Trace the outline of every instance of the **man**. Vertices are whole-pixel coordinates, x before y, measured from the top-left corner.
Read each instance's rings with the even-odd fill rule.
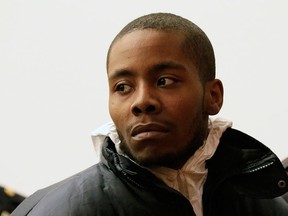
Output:
[[[281,196],[287,191],[288,178],[280,161],[268,148],[253,138],[237,130],[231,128],[232,122],[221,119],[212,120],[208,117],[220,112],[223,101],[223,89],[221,81],[215,78],[215,61],[212,45],[203,31],[193,23],[179,16],[167,13],[156,13],[137,18],[122,29],[112,42],[107,55],[107,71],[109,86],[109,111],[113,121],[96,130],[93,135],[94,144],[99,153],[96,165],[61,182],[39,191],[23,202],[12,215],[42,215],[64,216],[79,215],[91,216],[100,215],[140,216],[149,215],[169,216],[176,215],[186,216],[251,215],[263,216],[270,215],[288,215],[288,205]]]

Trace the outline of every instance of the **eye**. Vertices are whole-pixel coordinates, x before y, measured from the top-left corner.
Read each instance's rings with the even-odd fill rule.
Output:
[[[172,78],[164,77],[160,78],[157,82],[157,86],[165,86],[170,85],[176,82],[176,80]]]
[[[130,92],[132,88],[128,85],[126,84],[119,84],[117,85],[116,86],[115,91],[120,93],[123,94]]]

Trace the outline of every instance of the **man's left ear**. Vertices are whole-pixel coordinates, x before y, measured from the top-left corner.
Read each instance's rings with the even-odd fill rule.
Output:
[[[213,79],[215,80],[209,81],[207,82],[205,86],[205,106],[206,114],[209,115],[216,115],[220,110],[222,106],[223,102],[223,97],[224,93],[223,86],[221,81],[217,79]]]

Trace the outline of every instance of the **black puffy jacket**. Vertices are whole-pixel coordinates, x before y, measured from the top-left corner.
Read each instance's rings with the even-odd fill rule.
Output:
[[[107,137],[103,146],[103,155],[105,160],[65,180],[38,191],[25,200],[12,214],[12,216],[90,216],[173,216],[177,215],[186,216],[191,216],[195,215],[189,201],[178,192],[168,187],[147,170],[142,168],[124,157],[117,154],[114,143]],[[221,138],[220,143],[214,156],[207,162],[208,174],[203,193],[203,206],[204,216],[288,216],[288,205],[281,197],[288,189],[288,179],[280,160],[268,148],[253,138],[239,131],[228,128]]]

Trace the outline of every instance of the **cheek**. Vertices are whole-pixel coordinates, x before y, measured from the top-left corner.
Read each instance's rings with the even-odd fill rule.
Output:
[[[119,110],[119,105],[118,107],[117,103],[113,102],[114,101],[110,99],[109,102],[109,112],[111,117],[113,121],[114,122],[116,123],[118,121],[120,113]]]
[[[124,105],[126,104],[124,103],[118,103],[112,100],[109,100],[109,110],[110,116],[115,125],[120,132],[123,133],[123,128],[125,128],[125,124],[127,121],[127,117],[128,107]]]
[[[171,100],[167,101],[166,105],[166,109],[170,109],[170,113],[174,113],[174,115],[178,116],[181,118],[186,118],[188,114],[189,115],[192,115],[197,113],[199,108],[202,104],[202,98],[198,95],[194,96],[190,95],[185,95],[179,96],[179,95],[175,98],[177,99],[173,98]]]

